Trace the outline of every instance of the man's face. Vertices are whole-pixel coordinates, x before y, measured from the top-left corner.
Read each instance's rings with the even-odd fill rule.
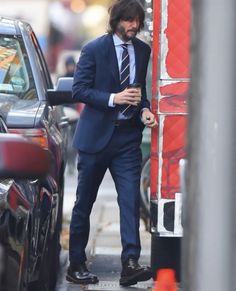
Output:
[[[140,22],[138,19],[135,19],[131,20],[120,20],[120,21],[117,26],[116,31],[117,35],[123,40],[126,42],[134,38],[137,34],[139,30],[140,26]]]

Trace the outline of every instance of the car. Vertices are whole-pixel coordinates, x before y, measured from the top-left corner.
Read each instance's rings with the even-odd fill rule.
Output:
[[[62,220],[63,194],[64,188],[64,173],[66,164],[67,138],[67,131],[68,119],[65,115],[62,106],[57,106],[50,101],[59,97],[67,102],[71,97],[71,90],[72,80],[65,78],[59,79],[56,88],[54,88],[43,54],[38,43],[37,38],[29,24],[18,20],[0,18],[0,132],[21,135],[41,146],[41,148],[50,152],[51,156],[50,168],[46,177],[34,179],[30,178],[21,180],[18,176],[8,179],[0,179],[0,243],[3,247],[5,256],[2,284],[7,291],[53,290],[56,282],[58,259],[60,248],[59,242]],[[35,165],[29,152],[27,159],[32,162],[32,169]],[[16,146],[15,151],[16,160],[20,154]]]
[[[8,134],[0,133],[0,179],[20,178],[29,179],[37,179],[41,177],[44,177],[49,170],[50,157],[47,151],[46,151],[36,144],[27,140],[21,136],[17,135]],[[0,281],[2,282],[3,258],[3,253],[1,245],[0,247]],[[1,290],[10,290],[6,289],[0,282],[0,291]],[[1,201],[1,206],[3,206],[4,201]],[[30,153],[30,159],[28,158]]]

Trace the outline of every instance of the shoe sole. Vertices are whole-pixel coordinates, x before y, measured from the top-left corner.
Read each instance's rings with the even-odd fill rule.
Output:
[[[149,271],[141,271],[141,272],[136,274],[132,276],[126,277],[122,277],[120,280],[120,285],[124,286],[128,286],[137,284],[137,283],[142,281],[146,281],[152,278],[152,273]]]
[[[75,280],[74,278],[67,274],[66,276],[66,280],[69,282],[71,282],[77,284],[97,284],[99,282],[98,278],[85,279]]]

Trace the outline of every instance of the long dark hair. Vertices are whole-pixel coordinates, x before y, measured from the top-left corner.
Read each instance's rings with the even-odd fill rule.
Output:
[[[110,15],[108,33],[115,33],[118,24],[120,20],[130,20],[139,19],[140,24],[139,31],[144,27],[144,23],[145,15],[144,9],[140,2],[137,0],[116,0],[110,7],[108,11]]]

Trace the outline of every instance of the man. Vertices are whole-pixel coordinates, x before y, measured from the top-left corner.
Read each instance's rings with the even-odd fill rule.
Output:
[[[74,145],[78,150],[79,155],[78,164],[78,176],[77,199],[73,209],[70,230],[70,247],[69,254],[70,264],[67,274],[67,280],[72,282],[89,284],[98,282],[98,278],[87,270],[85,249],[88,240],[90,223],[89,218],[92,207],[97,195],[98,189],[107,169],[109,169],[114,180],[118,196],[118,202],[120,209],[120,225],[122,248],[121,260],[122,268],[120,285],[127,286],[150,279],[152,275],[149,267],[141,267],[138,262],[141,250],[139,232],[139,189],[141,166],[141,152],[140,147],[144,125],[151,127],[156,126],[156,120],[150,109],[146,94],[146,73],[151,50],[148,45],[135,37],[144,25],[144,9],[137,0],[120,0],[113,3],[109,10],[110,14],[110,28],[109,33],[87,44],[82,50],[74,77],[73,92],[73,98],[86,104],[78,123],[74,137]],[[131,83],[140,83],[141,88],[126,88]]]

